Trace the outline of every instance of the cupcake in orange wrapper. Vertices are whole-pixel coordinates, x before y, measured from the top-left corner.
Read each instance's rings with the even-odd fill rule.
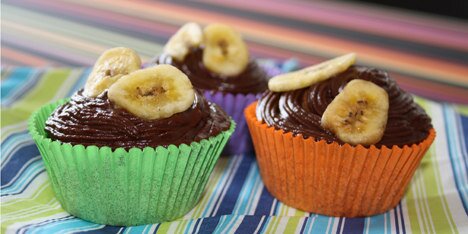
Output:
[[[245,115],[252,138],[262,178],[267,189],[276,198],[289,206],[306,211],[330,216],[349,217],[361,217],[382,213],[396,206],[404,194],[406,188],[423,157],[435,138],[435,132],[431,124],[431,120],[421,107],[417,105],[409,94],[399,88],[394,80],[385,72],[360,66],[354,66],[355,54],[348,54],[302,70],[273,77],[269,83],[269,90],[259,100],[245,109]]]

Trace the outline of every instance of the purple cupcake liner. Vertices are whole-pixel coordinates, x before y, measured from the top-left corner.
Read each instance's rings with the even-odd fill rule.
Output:
[[[237,125],[236,129],[226,146],[222,154],[226,155],[250,153],[254,152],[253,145],[244,115],[244,109],[250,104],[259,99],[262,93],[254,94],[236,94],[205,90],[204,95],[208,101],[215,103],[221,107],[227,114],[233,118]],[[265,71],[268,77],[271,77],[280,74],[284,72],[288,72],[297,68],[297,60],[291,59],[280,63],[278,63],[273,60],[264,60],[258,63]]]
[[[229,154],[227,155],[247,153],[253,152],[253,147],[252,142],[247,126],[245,118],[243,113],[245,108],[251,103],[255,101],[259,98],[261,94],[237,94],[225,93],[213,91],[205,91],[204,95],[208,101],[215,103],[221,107],[236,123],[237,125],[236,129],[232,135],[230,140],[227,144],[222,154]]]

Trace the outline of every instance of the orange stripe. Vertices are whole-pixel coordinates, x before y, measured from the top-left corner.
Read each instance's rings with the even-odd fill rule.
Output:
[[[51,65],[52,63],[51,61],[29,54],[5,47],[2,46],[2,56],[9,59],[16,61],[29,66],[42,66]]]
[[[135,10],[149,14],[154,15],[151,19],[165,18],[174,20],[174,24],[181,24],[187,21],[195,21],[203,23],[218,22],[222,22],[235,25],[238,30],[248,36],[256,38],[269,38],[265,42],[272,41],[279,44],[295,47],[299,50],[310,49],[320,51],[328,57],[331,55],[342,54],[351,51],[355,51],[360,54],[360,60],[370,64],[383,64],[387,67],[391,67],[396,70],[402,70],[408,73],[417,73],[424,77],[425,76],[432,77],[437,76],[442,77],[451,83],[468,86],[468,82],[466,78],[468,74],[468,68],[450,63],[433,59],[393,51],[388,49],[372,47],[335,38],[308,34],[283,28],[214,13],[158,2],[152,2],[154,5],[148,5],[141,2],[126,2],[103,0],[99,4],[107,10],[115,8],[124,9],[132,9],[120,12],[127,15],[131,10]],[[92,7],[98,7],[98,3],[93,2]]]

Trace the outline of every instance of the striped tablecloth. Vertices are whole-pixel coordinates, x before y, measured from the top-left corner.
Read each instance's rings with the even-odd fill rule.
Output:
[[[381,8],[338,2],[246,1],[176,1],[166,2],[93,0],[39,1],[28,0],[18,1],[2,1],[1,141],[1,233],[66,233],[87,231],[99,233],[226,233],[230,232],[245,233],[386,233],[391,232],[436,233],[468,233],[468,105],[468,62],[468,22],[444,19]],[[254,56],[267,59],[262,62],[267,66],[277,66],[279,62],[292,57],[303,66],[351,51],[358,51],[360,64],[376,67],[390,72],[403,88],[419,96],[417,100],[432,118],[438,135],[432,147],[424,158],[400,204],[394,209],[382,215],[364,218],[335,218],[302,212],[284,205],[269,194],[262,183],[254,155],[225,155],[217,163],[205,193],[197,207],[184,217],[173,222],[134,227],[118,227],[95,224],[71,216],[62,209],[55,198],[38,151],[26,130],[26,122],[31,112],[46,103],[69,96],[83,85],[89,71],[89,67],[104,49],[115,46],[126,46],[136,49],[146,61],[160,52],[163,44],[178,27],[189,20],[204,23],[219,21],[234,25],[245,37]],[[289,62],[282,69],[289,69],[295,62]]]

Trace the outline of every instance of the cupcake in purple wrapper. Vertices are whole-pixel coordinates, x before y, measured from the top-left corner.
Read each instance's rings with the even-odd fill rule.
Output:
[[[180,69],[188,76],[195,87],[203,91],[208,100],[217,104],[229,115],[233,117],[234,121],[238,124],[231,141],[227,145],[224,151],[225,154],[236,154],[254,152],[244,117],[242,112],[248,105],[256,100],[267,88],[269,72],[275,73],[274,68],[267,72],[254,60],[250,56],[246,45],[241,36],[229,26],[220,24],[211,24],[202,29],[197,23],[187,23],[173,35],[164,47],[164,53],[157,57],[153,64],[170,64]]]

